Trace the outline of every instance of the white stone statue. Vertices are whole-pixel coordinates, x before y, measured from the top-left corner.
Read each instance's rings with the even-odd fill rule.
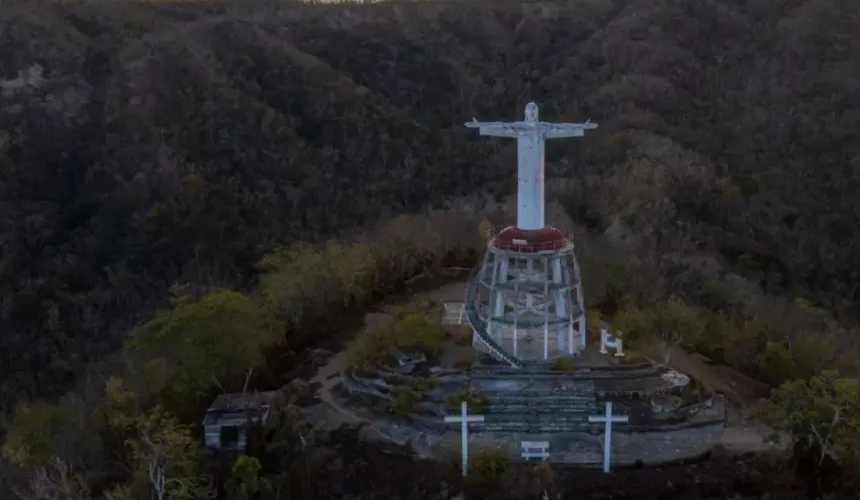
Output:
[[[601,335],[600,354],[609,354],[608,348],[615,349],[614,357],[624,357],[625,353],[623,351],[623,340],[617,335],[612,334],[604,328],[601,328]]]
[[[480,122],[475,119],[465,124],[468,128],[478,128],[481,136],[517,138],[518,148],[518,195],[517,228],[527,230],[535,230],[544,228],[544,141],[548,139],[578,137],[584,136],[585,130],[597,129],[597,124],[587,121],[583,123],[550,123],[538,121],[538,106],[532,101],[525,106],[525,121],[511,122]]]

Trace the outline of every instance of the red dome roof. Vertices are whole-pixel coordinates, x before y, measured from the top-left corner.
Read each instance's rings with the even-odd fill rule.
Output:
[[[562,232],[554,227],[546,227],[536,230],[525,230],[517,228],[511,226],[504,229],[494,238],[493,245],[498,248],[521,253],[532,253],[542,251],[553,251],[560,250],[566,246],[567,242]]]

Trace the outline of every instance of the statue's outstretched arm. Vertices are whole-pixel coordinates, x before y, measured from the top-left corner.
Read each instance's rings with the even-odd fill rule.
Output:
[[[500,122],[479,122],[473,119],[473,121],[464,123],[467,128],[478,128],[480,135],[485,136],[507,137],[512,138],[518,137],[519,133],[519,128],[516,124]]]
[[[586,130],[596,129],[599,126],[595,123],[591,123],[590,120],[584,123],[567,123],[543,124],[543,134],[546,139],[576,137],[583,137]]]

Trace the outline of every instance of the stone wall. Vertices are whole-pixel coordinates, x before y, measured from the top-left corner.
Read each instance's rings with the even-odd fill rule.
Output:
[[[612,464],[616,466],[626,466],[635,465],[639,460],[644,465],[654,465],[697,458],[709,452],[721,437],[724,429],[724,423],[712,423],[712,424],[668,430],[658,433],[643,433],[626,431],[623,424],[617,424],[613,427],[612,446]],[[502,433],[488,432],[474,435],[476,443],[500,445],[505,449],[512,460],[520,459],[522,441],[548,441],[550,445],[550,461],[598,467],[603,463],[603,434],[587,432],[555,433],[506,432]]]

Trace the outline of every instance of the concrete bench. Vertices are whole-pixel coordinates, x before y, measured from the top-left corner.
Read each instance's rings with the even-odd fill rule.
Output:
[[[527,460],[535,458],[545,460],[549,458],[549,442],[545,441],[522,441],[521,444],[523,451],[521,457]]]

